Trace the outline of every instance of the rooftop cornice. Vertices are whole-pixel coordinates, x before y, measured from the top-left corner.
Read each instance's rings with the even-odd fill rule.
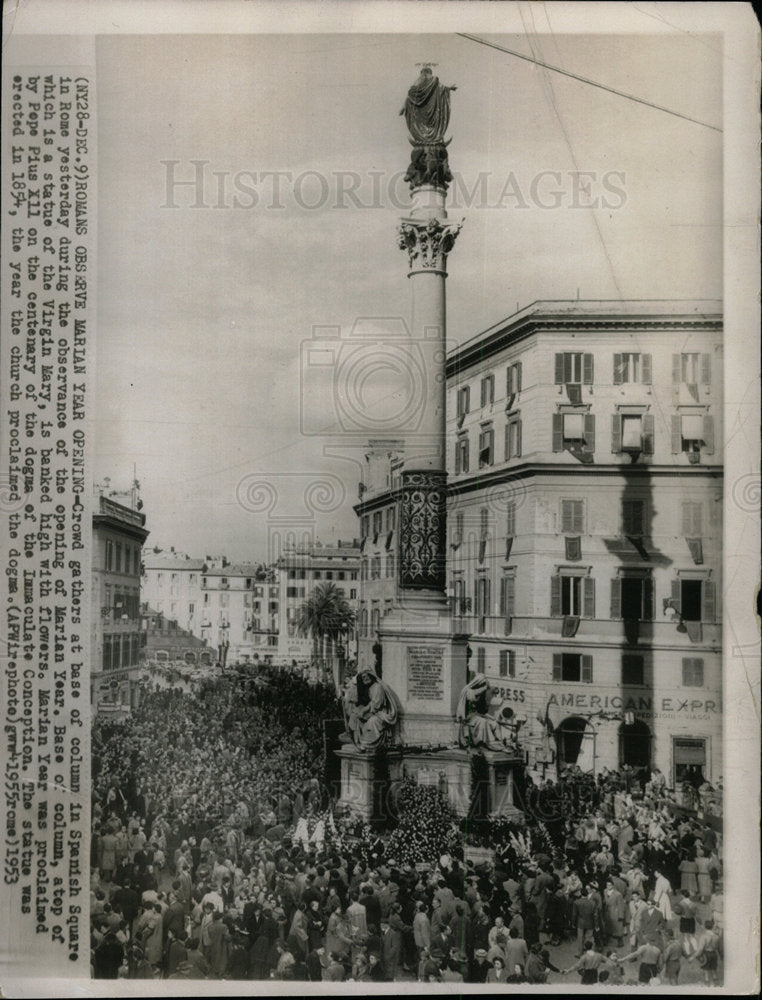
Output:
[[[507,347],[537,333],[599,332],[686,331],[694,330],[709,331],[722,331],[723,322],[721,313],[680,313],[656,315],[636,312],[626,315],[618,313],[581,312],[573,314],[549,311],[542,313],[532,313],[508,319],[451,351],[447,359],[446,372],[449,377],[466,368],[498,353]]]

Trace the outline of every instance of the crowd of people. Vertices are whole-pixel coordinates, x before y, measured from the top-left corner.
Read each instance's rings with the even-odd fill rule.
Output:
[[[570,768],[556,781],[528,782],[525,791],[526,830],[495,844],[494,859],[476,863],[465,846],[412,866],[388,854],[389,838],[371,831],[357,817],[335,812],[322,782],[324,749],[320,720],[331,706],[331,692],[301,691],[301,680],[261,676],[256,682],[222,678],[190,691],[171,689],[149,693],[128,721],[94,726],[91,916],[92,971],[95,977],[363,982],[396,981],[541,984],[548,982],[675,984],[686,979],[719,985],[722,960],[722,842],[717,826],[677,804],[658,770],[639,783],[621,772],[605,772],[595,778]]]

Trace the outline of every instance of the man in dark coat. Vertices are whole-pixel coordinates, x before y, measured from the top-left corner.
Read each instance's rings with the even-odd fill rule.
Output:
[[[593,939],[596,920],[597,908],[592,897],[592,891],[589,887],[587,892],[575,901],[572,908],[573,920],[577,934],[577,952],[575,957],[581,957],[583,941]]]

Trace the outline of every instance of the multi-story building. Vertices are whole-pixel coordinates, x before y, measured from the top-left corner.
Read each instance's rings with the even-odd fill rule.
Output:
[[[300,664],[310,660],[312,652],[312,642],[309,637],[300,634],[297,625],[301,609],[318,584],[333,583],[355,613],[357,614],[360,564],[360,552],[358,540],[325,545],[318,542],[286,548],[274,567],[278,585],[278,663],[289,664],[295,660]],[[340,652],[344,658],[354,651],[354,635],[348,637]]]
[[[278,587],[271,574],[258,564],[242,563],[207,568],[201,577],[199,636],[217,651],[217,658],[220,663],[233,662],[247,663],[255,660],[268,661],[272,659],[278,643],[278,616],[279,610]]]
[[[201,580],[207,567],[205,560],[192,558],[175,550],[155,552],[147,548],[143,554],[142,600],[154,612],[166,622],[175,622],[183,630],[199,635],[200,627],[200,614]]]
[[[96,499],[92,520],[93,542],[93,561],[91,583],[91,700],[94,712],[129,710],[137,701],[142,638],[140,613],[141,587],[141,549],[149,533],[145,527],[146,515],[137,510],[123,505],[100,494]]]
[[[471,669],[484,672],[523,721],[522,740],[532,767],[579,765],[588,771],[625,764],[658,766],[676,784],[694,767],[714,781],[722,771],[721,731],[722,319],[719,301],[651,301],[595,302],[538,302],[457,347],[448,355],[448,576],[455,630],[471,633]],[[396,503],[392,480],[387,490],[365,495],[355,510],[372,533],[374,512]]]
[[[376,439],[370,441],[365,456],[366,462],[363,481],[360,485],[360,502],[356,507],[360,522],[360,582],[357,618],[357,651],[358,667],[377,666],[376,650],[380,623],[393,608],[398,597],[398,557],[399,491],[404,460],[404,441],[397,439]]]

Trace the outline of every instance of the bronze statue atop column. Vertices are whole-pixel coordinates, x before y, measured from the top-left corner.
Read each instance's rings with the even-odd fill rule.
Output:
[[[413,148],[410,165],[405,176],[412,189],[425,185],[431,185],[446,190],[452,176],[449,169],[447,147],[449,140],[445,140],[445,133],[449,124],[450,108],[450,93],[457,87],[441,85],[430,66],[424,66],[417,80],[410,89],[400,115],[404,114]]]

